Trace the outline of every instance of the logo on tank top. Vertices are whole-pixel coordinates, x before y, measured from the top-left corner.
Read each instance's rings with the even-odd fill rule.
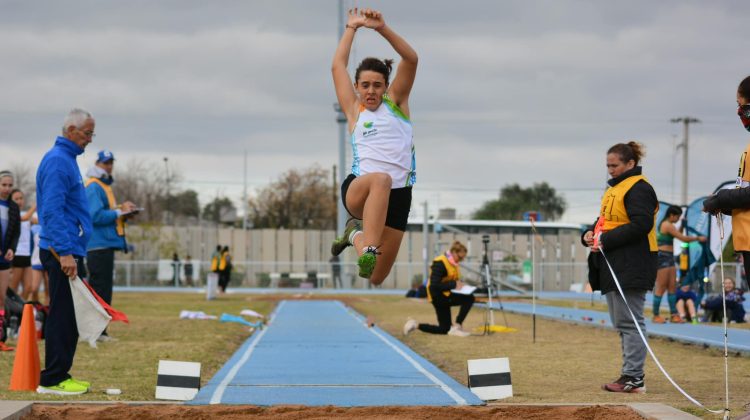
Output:
[[[363,123],[363,127],[367,130],[362,131],[362,136],[365,138],[370,137],[377,134],[377,128],[373,128],[374,122],[370,121],[367,121]]]

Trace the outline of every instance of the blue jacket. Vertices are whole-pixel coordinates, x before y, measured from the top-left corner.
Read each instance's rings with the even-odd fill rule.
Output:
[[[86,255],[86,248],[92,229],[91,217],[89,213],[88,204],[81,174],[76,163],[77,156],[83,153],[83,149],[68,139],[60,136],[56,139],[54,146],[45,154],[38,168],[36,178],[37,210],[42,231],[39,248],[49,250],[51,246],[60,256],[74,255],[82,257]]]
[[[116,221],[118,217],[118,211],[110,209],[108,198],[103,188],[95,182],[92,182],[85,188],[88,201],[88,206],[93,224],[93,231],[86,250],[107,249],[111,249],[124,250],[126,246],[125,237],[117,235],[116,225]],[[106,179],[99,179],[107,185],[111,184],[111,178]]]

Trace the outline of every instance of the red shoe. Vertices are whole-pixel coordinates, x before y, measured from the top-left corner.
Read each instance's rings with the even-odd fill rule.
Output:
[[[7,346],[4,342],[0,342],[0,351],[13,351],[14,349],[14,347]]]
[[[603,390],[611,392],[634,393],[645,393],[646,391],[645,385],[643,377],[633,377],[625,375],[622,375],[619,379],[612,383],[604,384],[602,387]]]
[[[670,322],[672,323],[681,324],[686,322],[681,318],[679,314],[672,314],[670,318]]]
[[[659,315],[655,315],[652,320],[653,323],[658,324],[662,324],[666,323],[666,319],[663,317]]]

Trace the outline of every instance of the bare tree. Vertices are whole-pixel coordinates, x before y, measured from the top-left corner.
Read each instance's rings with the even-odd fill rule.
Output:
[[[330,229],[334,228],[334,218],[336,210],[336,204],[332,198],[329,180],[329,172],[315,165],[306,169],[300,170],[291,169],[284,173],[267,187],[263,188],[255,198],[249,200],[249,206],[250,216],[255,227],[284,228],[290,229],[295,228]]]
[[[35,191],[35,167],[26,161],[13,161],[8,168],[1,168],[6,169],[12,172],[14,176],[14,188],[22,191],[26,198],[27,205],[34,203]]]
[[[144,208],[144,212],[139,215],[137,220],[141,222],[162,223],[167,206],[167,174],[166,169],[161,162],[132,159],[123,164],[116,166],[113,176],[115,180],[113,187],[116,197],[121,201],[128,200],[133,202],[137,205]],[[182,180],[181,172],[176,168],[170,168],[169,175],[170,194],[175,195],[176,190],[174,186]]]

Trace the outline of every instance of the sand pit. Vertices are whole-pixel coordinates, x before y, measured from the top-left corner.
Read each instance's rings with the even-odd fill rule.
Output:
[[[253,419],[310,420],[338,418],[355,418],[359,420],[387,420],[396,419],[425,420],[430,419],[453,420],[480,419],[523,419],[527,420],[540,419],[576,419],[599,420],[609,419],[628,420],[643,420],[639,414],[627,406],[609,405],[575,406],[535,406],[511,405],[476,407],[395,407],[391,406],[346,408],[329,406],[325,407],[284,406],[267,407],[219,405],[207,406],[163,405],[93,405],[77,404],[53,405],[35,404],[30,413],[22,419],[68,419],[83,420],[90,419],[105,420],[168,419],[179,418],[184,420],[193,419]]]

